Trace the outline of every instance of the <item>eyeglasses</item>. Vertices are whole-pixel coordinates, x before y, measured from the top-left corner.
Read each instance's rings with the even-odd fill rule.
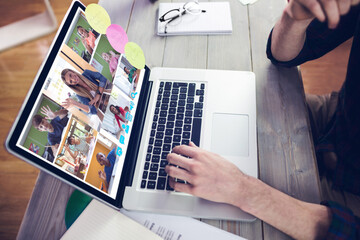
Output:
[[[167,12],[160,17],[159,20],[161,22],[166,22],[164,33],[167,33],[167,27],[168,25],[173,26],[178,25],[180,22],[181,24],[182,16],[186,14],[197,15],[201,14],[206,12],[206,10],[202,10],[199,5],[200,4],[196,1],[186,2],[181,8],[172,9]]]

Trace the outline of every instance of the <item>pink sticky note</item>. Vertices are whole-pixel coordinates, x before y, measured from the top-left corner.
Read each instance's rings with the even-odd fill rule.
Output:
[[[116,24],[111,24],[106,30],[106,35],[111,46],[117,51],[121,53],[123,53],[125,52],[124,48],[128,41],[128,38],[126,33],[122,27]]]

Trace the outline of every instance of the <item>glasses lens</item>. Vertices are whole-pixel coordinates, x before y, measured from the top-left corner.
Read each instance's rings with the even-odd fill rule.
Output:
[[[164,18],[165,18],[165,21],[168,20],[168,25],[178,25],[181,21],[181,13],[179,9],[174,9],[174,10],[167,13]]]
[[[202,13],[201,12],[201,10],[198,2],[187,2],[183,7],[186,12],[194,15]]]

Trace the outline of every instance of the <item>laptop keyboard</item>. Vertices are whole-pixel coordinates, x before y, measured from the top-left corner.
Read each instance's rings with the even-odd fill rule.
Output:
[[[203,107],[205,83],[165,82],[161,81],[159,88],[150,136],[141,184],[141,189],[152,189],[170,191],[174,190],[169,185],[169,178],[165,171],[165,167],[168,163],[166,157],[174,147],[183,144],[188,145],[190,140],[199,146],[201,124],[203,112]],[[176,181],[186,183],[177,178]]]

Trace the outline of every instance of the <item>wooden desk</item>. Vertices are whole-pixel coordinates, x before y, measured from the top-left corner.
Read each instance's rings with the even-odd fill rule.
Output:
[[[315,158],[311,137],[307,112],[304,101],[304,93],[300,74],[296,68],[288,69],[273,66],[266,57],[265,49],[268,35],[272,27],[280,15],[285,5],[285,1],[273,0],[261,0],[250,6],[242,6],[238,0],[230,0],[233,28],[232,35],[208,36],[192,36],[158,37],[155,32],[156,26],[156,14],[159,2],[126,0],[119,1],[101,0],[100,4],[106,8],[111,17],[113,23],[121,24],[127,31],[129,40],[139,44],[145,53],[147,65],[151,68],[156,66],[171,67],[218,69],[233,70],[245,70],[255,72],[257,85],[257,118],[259,169],[260,180],[296,198],[306,201],[316,203],[320,202],[319,183]],[[19,239],[57,239],[66,231],[64,221],[65,206],[73,188],[42,172],[39,177],[18,235]],[[206,222],[249,239],[288,239],[289,237],[259,220],[252,223],[244,223],[240,222],[207,220]]]

